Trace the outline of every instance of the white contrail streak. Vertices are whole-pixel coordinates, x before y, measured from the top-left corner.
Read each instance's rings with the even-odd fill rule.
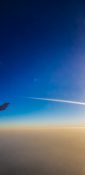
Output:
[[[29,97],[25,97],[23,98],[33,99],[31,100],[36,100],[47,101],[54,102],[65,103],[72,104],[85,106],[85,102],[75,101],[65,100],[59,99],[55,99],[45,98],[41,98]]]

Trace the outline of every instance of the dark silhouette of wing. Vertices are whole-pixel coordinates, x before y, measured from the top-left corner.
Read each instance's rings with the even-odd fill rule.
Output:
[[[9,103],[4,103],[4,104],[0,106],[0,111],[3,111],[4,110],[8,107]]]

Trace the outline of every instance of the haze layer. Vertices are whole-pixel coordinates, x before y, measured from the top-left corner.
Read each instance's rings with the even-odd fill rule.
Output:
[[[33,175],[48,175],[46,174],[53,175],[85,175],[85,128],[64,128],[60,127],[62,128],[50,129],[36,129],[25,130],[23,129],[19,130],[15,130],[1,129],[0,132],[0,174],[3,175]]]

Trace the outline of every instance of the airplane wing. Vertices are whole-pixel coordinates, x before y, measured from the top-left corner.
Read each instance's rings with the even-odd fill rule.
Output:
[[[2,111],[6,109],[8,107],[9,103],[5,103],[0,106],[0,111]]]

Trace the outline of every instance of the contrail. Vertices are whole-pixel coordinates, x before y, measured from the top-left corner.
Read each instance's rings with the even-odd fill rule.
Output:
[[[85,106],[85,102],[75,101],[66,100],[58,99],[45,98],[41,98],[29,97],[23,97],[26,98],[34,100],[38,100],[45,101],[56,102],[63,103],[72,104]]]

